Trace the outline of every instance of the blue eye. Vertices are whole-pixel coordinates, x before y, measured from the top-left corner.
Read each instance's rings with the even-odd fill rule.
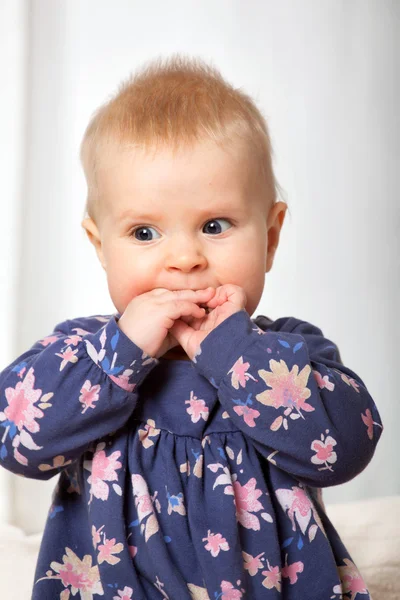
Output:
[[[149,235],[150,230],[156,231],[155,230],[155,229],[151,227],[143,226],[141,226],[136,228],[132,231],[132,235],[139,241],[153,241],[148,237]],[[141,229],[144,233],[139,237],[141,238],[136,237],[136,233],[140,231]]]
[[[230,222],[226,219],[221,218],[219,219],[213,219],[207,222],[205,226],[205,227],[210,223],[214,224],[218,222],[219,221],[224,221],[227,223],[229,223]],[[217,234],[221,233],[221,227],[217,225],[217,227],[213,227],[211,232],[205,232],[208,233],[217,233]]]
[[[133,235],[136,240],[144,242],[153,241],[150,231],[156,231],[153,227],[147,226],[138,226],[132,230],[131,235]],[[209,220],[204,227],[205,229],[209,224],[213,224],[210,231],[206,231],[206,233],[211,234],[219,234],[224,232],[218,222],[223,221],[231,225],[229,220],[222,218]]]

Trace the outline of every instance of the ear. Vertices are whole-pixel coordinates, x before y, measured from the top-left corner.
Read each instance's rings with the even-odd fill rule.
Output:
[[[268,239],[267,259],[266,266],[266,273],[270,271],[272,267],[275,255],[279,242],[280,234],[287,208],[286,204],[282,202],[278,202],[273,205],[269,212],[267,221]]]
[[[98,258],[103,268],[106,269],[106,265],[102,249],[102,245],[101,236],[98,228],[93,219],[89,218],[85,218],[82,222],[82,227],[84,228],[89,239],[95,248]]]

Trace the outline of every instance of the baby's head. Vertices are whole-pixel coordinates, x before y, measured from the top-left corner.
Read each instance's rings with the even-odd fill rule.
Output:
[[[88,186],[88,196],[83,226],[107,275],[108,287],[114,305],[121,315],[132,298],[156,288],[175,290],[215,287],[229,283],[243,287],[247,296],[246,310],[251,317],[259,302],[265,284],[265,273],[271,269],[287,207],[286,203],[277,201],[278,184],[273,173],[271,144],[265,120],[251,99],[225,82],[218,71],[200,60],[176,56],[163,61],[159,59],[146,66],[122,86],[117,94],[94,114],[86,130],[81,147],[81,157]]]

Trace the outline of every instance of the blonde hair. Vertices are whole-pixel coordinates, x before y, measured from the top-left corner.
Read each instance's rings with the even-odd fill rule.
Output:
[[[273,152],[268,129],[265,119],[251,98],[225,81],[219,71],[199,58],[190,58],[177,54],[165,59],[158,58],[146,64],[122,84],[116,94],[94,112],[85,131],[81,145],[80,156],[88,187],[85,215],[95,219],[98,211],[96,174],[99,168],[99,158],[107,147],[140,148],[146,151],[157,148],[160,144],[171,147],[174,151],[181,147],[207,138],[220,145],[232,147],[240,140],[244,141],[258,165],[259,171],[267,186],[269,202],[273,205],[281,194],[282,190],[274,175],[272,163]]]

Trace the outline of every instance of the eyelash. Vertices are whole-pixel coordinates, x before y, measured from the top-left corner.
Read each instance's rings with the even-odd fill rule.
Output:
[[[231,219],[220,217],[216,218],[214,218],[209,220],[205,222],[203,227],[207,224],[211,222],[222,220],[226,221],[230,223],[230,225],[234,226],[234,224]],[[143,228],[145,229],[147,228],[151,228],[151,226],[147,225],[138,225],[133,228],[130,233],[130,236],[133,237],[136,231]],[[135,241],[146,243],[146,241],[141,240],[137,240],[135,237]],[[215,237],[220,234],[216,234],[212,237]],[[155,241],[153,240],[147,240],[148,241]],[[226,232],[222,232],[220,233],[224,233]]]

